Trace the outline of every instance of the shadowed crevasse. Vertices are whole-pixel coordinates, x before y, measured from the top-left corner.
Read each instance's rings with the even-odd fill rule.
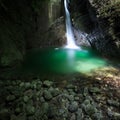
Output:
[[[118,22],[120,17],[119,12],[119,8],[120,2],[119,0],[107,1],[103,0],[99,1],[91,0],[71,0],[70,9],[71,9],[71,13],[73,20],[74,27],[82,31],[83,32],[87,33],[87,40],[90,42],[91,46],[98,50],[102,54],[106,56],[110,56],[118,58],[120,55],[120,43],[119,39],[120,35],[118,29],[119,31],[120,26]]]

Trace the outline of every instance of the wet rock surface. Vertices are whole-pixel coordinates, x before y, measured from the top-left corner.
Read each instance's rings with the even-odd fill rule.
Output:
[[[40,42],[39,46],[42,48],[47,47],[63,47],[66,43],[67,42],[66,39],[65,30],[65,26],[64,17],[61,17],[59,18],[52,24],[51,25],[48,29],[43,35],[41,39],[42,39],[42,45]]]
[[[78,29],[82,34],[86,36],[86,38],[89,42],[90,45],[95,48],[102,54],[106,56],[113,57],[113,56],[117,58],[120,56],[120,42],[119,37],[120,39],[120,35],[119,31],[120,27],[119,21],[120,17],[119,11],[120,13],[120,1],[118,0],[111,0],[113,1],[107,0],[83,0],[85,1],[79,0],[71,0],[71,4],[70,7],[71,11],[71,15],[73,19],[73,23],[74,27]],[[76,32],[75,34],[77,39],[78,44],[82,41],[83,46],[84,44],[85,37],[82,37],[82,35],[76,35]],[[80,39],[81,37],[81,41]],[[80,37],[77,37],[78,36]]]
[[[115,69],[111,68],[109,69],[105,68],[105,69],[98,72],[96,71],[92,74],[92,78],[90,75],[86,77],[83,77],[79,75],[74,75],[71,79],[72,79],[70,83],[70,78],[68,79],[67,79],[63,77],[62,79],[63,81],[55,82],[55,81],[47,79],[48,80],[34,79],[30,80],[32,81],[18,80],[0,80],[0,88],[1,86],[0,93],[0,106],[0,120],[107,120],[119,120],[120,118],[120,83],[120,76],[119,72]],[[66,83],[62,82],[67,80]],[[113,71],[110,70],[113,69]]]
[[[104,43],[104,47],[108,47],[107,46],[109,47],[105,49],[105,53],[108,53],[106,54],[118,57],[118,53],[120,56],[120,39],[119,41],[120,34],[118,28],[119,30],[120,26],[118,22],[116,21],[119,21],[120,17],[119,10],[120,12],[119,6],[120,8],[120,1],[118,0],[108,1],[110,0],[103,0],[99,1],[93,0],[89,0],[90,3],[93,8],[95,9],[98,20],[103,32],[104,32],[105,40],[106,42]],[[112,50],[109,49],[111,46]],[[100,44],[102,45],[101,42]],[[117,56],[116,55],[117,52]],[[102,43],[102,40],[101,41]],[[101,49],[102,51],[102,48]]]

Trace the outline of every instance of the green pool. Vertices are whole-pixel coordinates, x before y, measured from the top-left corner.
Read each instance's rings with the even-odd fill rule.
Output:
[[[100,57],[99,57],[97,53],[91,50],[84,50],[74,49],[54,48],[50,48],[46,49],[38,49],[32,50],[28,52],[25,58],[24,64],[24,68],[27,70],[36,72],[41,73],[59,73],[57,74],[64,73],[73,73],[78,72],[82,73],[89,72],[92,70],[99,69],[97,68],[104,67],[106,65],[106,61]]]

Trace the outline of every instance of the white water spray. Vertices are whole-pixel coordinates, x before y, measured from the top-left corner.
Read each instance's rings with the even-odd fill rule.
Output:
[[[81,49],[75,44],[75,40],[74,35],[72,30],[72,26],[71,22],[70,15],[68,8],[68,4],[69,0],[64,0],[64,4],[66,17],[66,30],[67,42],[67,46],[66,44],[65,48],[77,49]]]

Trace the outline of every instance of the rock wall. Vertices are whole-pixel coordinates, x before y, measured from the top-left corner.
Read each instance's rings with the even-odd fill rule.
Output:
[[[119,41],[120,35],[119,31],[120,27],[119,21],[120,17],[120,1],[118,0],[83,0],[85,1],[79,0],[71,0],[71,10],[73,21],[74,26],[78,28],[80,30],[87,33],[88,35],[88,40],[93,47],[95,48],[104,55],[107,56],[119,57],[120,55],[120,39]]]
[[[64,46],[66,43],[66,37],[65,28],[65,24],[64,17],[59,17],[61,18],[56,19],[54,23],[50,26],[47,32],[45,32],[45,35],[44,33],[42,37],[43,43],[44,44],[40,44],[41,49],[43,46],[45,48],[49,46],[51,47],[55,47],[55,48]]]
[[[61,32],[56,30],[56,33],[51,31],[50,33],[49,30],[49,25],[55,20],[57,16],[60,16],[61,12],[60,4],[60,0],[53,1],[51,0],[28,0],[30,1],[24,0],[19,0],[21,1],[15,0],[0,0],[0,67],[12,66],[18,62],[21,62],[27,49],[28,50],[34,48],[46,47],[51,46],[55,46],[56,44],[54,40],[55,40],[56,35],[57,31],[58,33]],[[55,41],[59,42],[59,38]],[[53,37],[54,39],[53,41],[52,39]],[[56,4],[56,6],[53,5]],[[58,47],[58,42],[57,45]]]
[[[120,1],[118,0],[99,0],[101,1],[97,0],[89,0],[93,8],[95,8],[98,20],[99,20],[99,23],[101,27],[104,32],[106,37],[105,38],[105,43],[106,41],[105,47],[107,48],[105,52],[111,54],[109,55],[114,56],[119,57],[120,55],[120,34],[119,32],[120,26],[119,22],[120,18]]]
[[[29,33],[33,33],[35,24],[35,20],[33,19],[33,15],[34,11],[32,10],[32,6],[30,5],[31,1],[29,2],[28,2],[25,0],[18,1],[16,0],[0,0],[0,36],[0,66],[4,67],[5,66],[9,66],[17,63],[14,62],[20,61],[23,59],[23,55],[25,54],[27,40],[29,40],[31,34]]]

